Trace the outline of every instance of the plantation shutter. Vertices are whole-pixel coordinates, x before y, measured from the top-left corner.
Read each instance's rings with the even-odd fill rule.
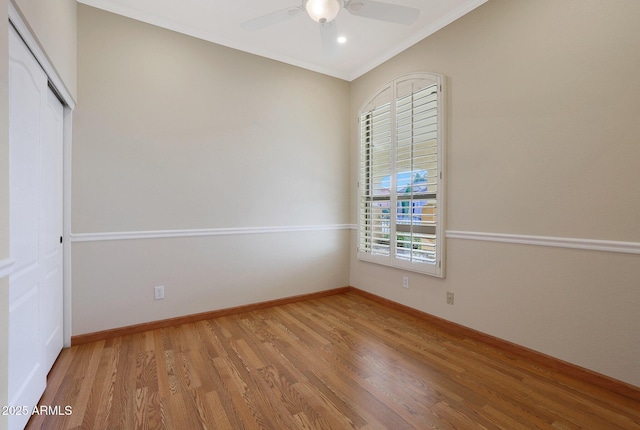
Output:
[[[391,135],[391,102],[385,104],[361,115],[360,119],[361,131],[361,151],[363,155],[361,161],[361,200],[360,221],[361,225],[360,246],[363,251],[376,255],[389,256],[391,251],[390,242],[391,200],[390,190],[391,168]]]
[[[435,264],[436,260],[436,245],[438,166],[438,97],[437,84],[418,89],[396,99],[396,168],[398,175],[396,210],[396,255],[398,259]]]
[[[441,77],[429,74],[414,74],[393,81],[375,96],[360,112],[360,153],[358,258],[365,260],[442,276],[443,236],[443,196],[442,179],[443,153],[441,87]]]

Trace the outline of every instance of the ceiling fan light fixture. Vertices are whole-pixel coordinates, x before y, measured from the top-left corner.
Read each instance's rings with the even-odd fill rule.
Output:
[[[339,0],[306,0],[305,8],[310,18],[317,22],[321,23],[330,22],[335,19],[340,10],[341,5]]]

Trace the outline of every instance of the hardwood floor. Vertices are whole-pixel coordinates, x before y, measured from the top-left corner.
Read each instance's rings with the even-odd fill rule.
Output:
[[[465,337],[464,337],[351,292],[80,345],[64,350],[49,376],[49,385],[40,405],[58,407],[56,415],[33,415],[27,429],[331,429],[598,429],[640,429],[640,402],[607,390],[481,342]],[[64,415],[66,405],[72,408],[71,415]]]

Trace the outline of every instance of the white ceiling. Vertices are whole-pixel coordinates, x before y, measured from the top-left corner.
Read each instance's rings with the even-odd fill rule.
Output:
[[[302,4],[302,0],[78,0],[79,2],[131,18],[233,48],[350,81],[356,78],[486,2],[488,0],[378,0],[384,2],[417,8],[421,10],[418,20],[409,26],[384,22],[352,15],[342,8],[335,21],[339,34],[347,37],[347,42],[338,48],[338,52],[332,55],[326,53],[322,45],[318,23],[314,22],[304,13],[269,27],[253,32],[242,29],[241,23],[266,14]]]

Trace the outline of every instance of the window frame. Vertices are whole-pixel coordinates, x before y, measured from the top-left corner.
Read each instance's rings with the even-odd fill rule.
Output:
[[[360,260],[443,278],[445,273],[445,191],[446,187],[445,100],[445,80],[443,75],[425,72],[404,75],[392,80],[376,90],[358,110],[358,213],[357,258]],[[397,166],[402,163],[397,159],[398,139],[398,101],[409,95],[414,95],[422,90],[435,85],[437,103],[436,134],[436,193],[423,192],[415,195],[435,194],[435,256],[434,263],[419,261],[412,256],[419,251],[413,251],[415,243],[411,242],[409,254],[411,258],[398,257],[398,250],[403,248],[397,233],[406,230],[406,221],[398,220],[398,203],[406,199],[406,192],[398,192],[398,180],[405,172]],[[365,141],[362,122],[366,115],[375,115],[376,109],[381,109],[388,104],[390,105],[390,146],[388,155],[390,164],[389,173],[389,198],[375,196],[371,190],[374,167],[370,158],[373,144],[370,137]],[[388,230],[388,255],[372,252],[374,240],[373,203],[377,202],[388,202],[389,211]],[[411,176],[415,173],[413,162],[417,156],[411,153]],[[413,180],[409,178],[412,198],[415,187]],[[412,116],[412,127],[418,120]],[[363,183],[365,178],[370,180],[368,184]],[[414,214],[413,203],[410,214]],[[411,147],[413,152],[414,144],[412,139]],[[423,214],[418,218],[423,221]],[[412,88],[408,93],[407,86]],[[412,230],[414,224],[410,221]],[[383,207],[382,203],[376,207]],[[367,246],[363,250],[362,244]]]

